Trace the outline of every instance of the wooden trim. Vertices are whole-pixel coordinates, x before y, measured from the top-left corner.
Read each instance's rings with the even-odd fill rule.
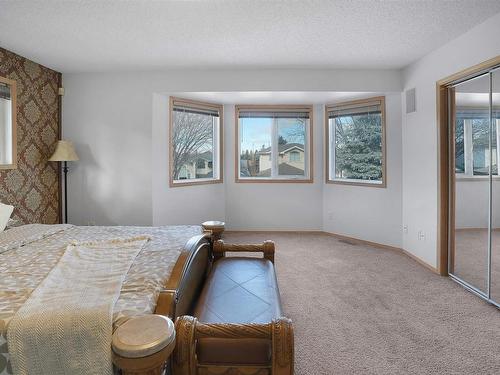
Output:
[[[465,79],[480,75],[493,68],[500,65],[500,55],[444,78],[436,82],[436,108],[438,135],[438,143],[439,147],[438,154],[438,222],[437,244],[438,248],[437,256],[438,270],[440,274],[444,276],[448,275],[448,263],[453,264],[453,258],[448,259],[448,249],[450,248],[450,256],[453,257],[454,251],[454,236],[451,221],[454,217],[454,205],[449,203],[450,201],[454,202],[455,178],[452,167],[454,160],[450,160],[450,151],[454,151],[449,147],[454,147],[453,136],[453,128],[450,133],[448,122],[448,112],[449,98],[448,87],[457,82]],[[455,105],[452,101],[451,106]]]
[[[383,188],[387,188],[387,165],[386,142],[386,119],[385,96],[378,96],[363,99],[355,100],[332,104],[325,105],[325,182],[328,184],[337,184],[351,186],[357,186]],[[374,104],[378,103],[381,107],[382,139],[382,182],[378,183],[364,182],[360,180],[359,182],[350,180],[332,179],[330,177],[330,144],[329,121],[328,112],[335,108],[342,107]]]
[[[169,101],[169,158],[169,185],[171,188],[176,187],[192,186],[223,183],[224,159],[224,134],[223,130],[224,124],[224,114],[223,105],[214,103],[204,102],[170,96]],[[174,153],[172,140],[173,132],[173,109],[174,103],[179,105],[180,104],[187,106],[192,106],[193,108],[218,110],[219,114],[219,175],[217,179],[204,179],[200,181],[195,180],[187,182],[174,182],[173,175],[173,157]]]
[[[433,272],[439,274],[438,269],[429,264],[407,251],[401,248],[361,239],[331,232],[316,230],[309,230],[311,231],[303,230],[298,231],[296,230],[228,230],[224,233],[231,234],[236,234],[240,233],[245,234],[251,233],[256,234],[288,233],[313,234],[330,236],[357,245],[372,246],[372,247],[399,252],[401,252]]]
[[[500,64],[500,55],[473,66],[453,74],[437,81],[437,86],[447,86],[456,82],[464,79],[471,78],[495,67]]]
[[[330,232],[323,232],[328,235],[347,242],[357,245],[363,245],[370,246],[382,249],[387,250],[395,251],[403,254],[407,256],[421,265],[434,273],[439,274],[438,269],[429,264],[406,250],[402,248],[397,247],[383,244],[375,242],[364,240],[357,238],[338,234]]]
[[[60,168],[60,163],[57,163],[58,177],[58,207],[59,223],[63,224],[63,189],[62,185],[63,183],[62,168]],[[58,140],[62,140],[62,116],[63,96],[59,94],[59,88],[63,88],[63,78],[61,73],[59,73],[58,78],[58,120],[57,118],[58,124]]]
[[[17,84],[15,80],[9,79],[5,77],[0,76],[0,83],[3,83],[9,85],[11,89],[11,99],[12,133],[12,164],[4,164],[0,165],[0,170],[15,169],[17,168],[17,162],[18,158],[17,151]]]
[[[314,138],[313,128],[314,126],[314,110],[313,105],[260,105],[235,105],[235,182],[238,183],[314,183]],[[239,112],[244,110],[265,111],[283,112],[290,111],[298,112],[301,111],[309,113],[309,122],[308,163],[308,178],[299,178],[293,179],[285,178],[281,179],[277,178],[269,178],[265,177],[261,178],[239,178]]]

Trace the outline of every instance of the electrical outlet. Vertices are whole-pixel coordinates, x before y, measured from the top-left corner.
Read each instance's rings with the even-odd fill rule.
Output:
[[[423,231],[421,229],[418,233],[418,240],[425,240],[425,235]]]
[[[403,230],[404,234],[408,234],[408,225],[404,224],[406,225],[403,225]]]
[[[333,220],[333,214],[334,216],[333,212],[328,212],[328,220]]]
[[[87,226],[96,226],[96,225],[95,221],[93,221],[89,220],[88,222],[87,220]]]

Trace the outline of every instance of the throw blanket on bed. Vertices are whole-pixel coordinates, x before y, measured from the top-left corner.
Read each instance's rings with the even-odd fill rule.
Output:
[[[112,336],[112,317],[113,307],[119,296],[122,283],[135,258],[149,239],[145,237],[135,238],[69,245],[59,262],[42,282],[12,319],[8,327],[7,338],[13,369],[16,375],[112,374],[111,342]]]

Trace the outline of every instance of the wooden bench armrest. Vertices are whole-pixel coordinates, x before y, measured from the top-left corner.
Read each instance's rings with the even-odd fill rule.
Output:
[[[214,244],[213,248],[214,260],[224,257],[226,252],[259,252],[263,253],[263,258],[270,260],[274,265],[275,247],[275,242],[267,240],[261,244],[227,244],[222,240],[217,240]]]
[[[293,375],[294,363],[294,335],[292,323],[290,319],[283,317],[274,320],[270,323],[262,324],[211,323],[209,324],[198,322],[197,318],[190,316],[182,316],[176,319],[175,325],[177,336],[177,341],[173,359],[173,363],[174,375],[180,374],[189,375],[193,375],[197,374],[196,363],[196,340],[206,338],[235,339],[268,339],[272,341],[272,357],[269,366],[272,375]]]

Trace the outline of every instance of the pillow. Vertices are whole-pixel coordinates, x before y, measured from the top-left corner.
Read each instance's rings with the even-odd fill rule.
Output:
[[[13,206],[0,203],[0,232],[2,232],[5,228],[9,220],[14,208]]]

